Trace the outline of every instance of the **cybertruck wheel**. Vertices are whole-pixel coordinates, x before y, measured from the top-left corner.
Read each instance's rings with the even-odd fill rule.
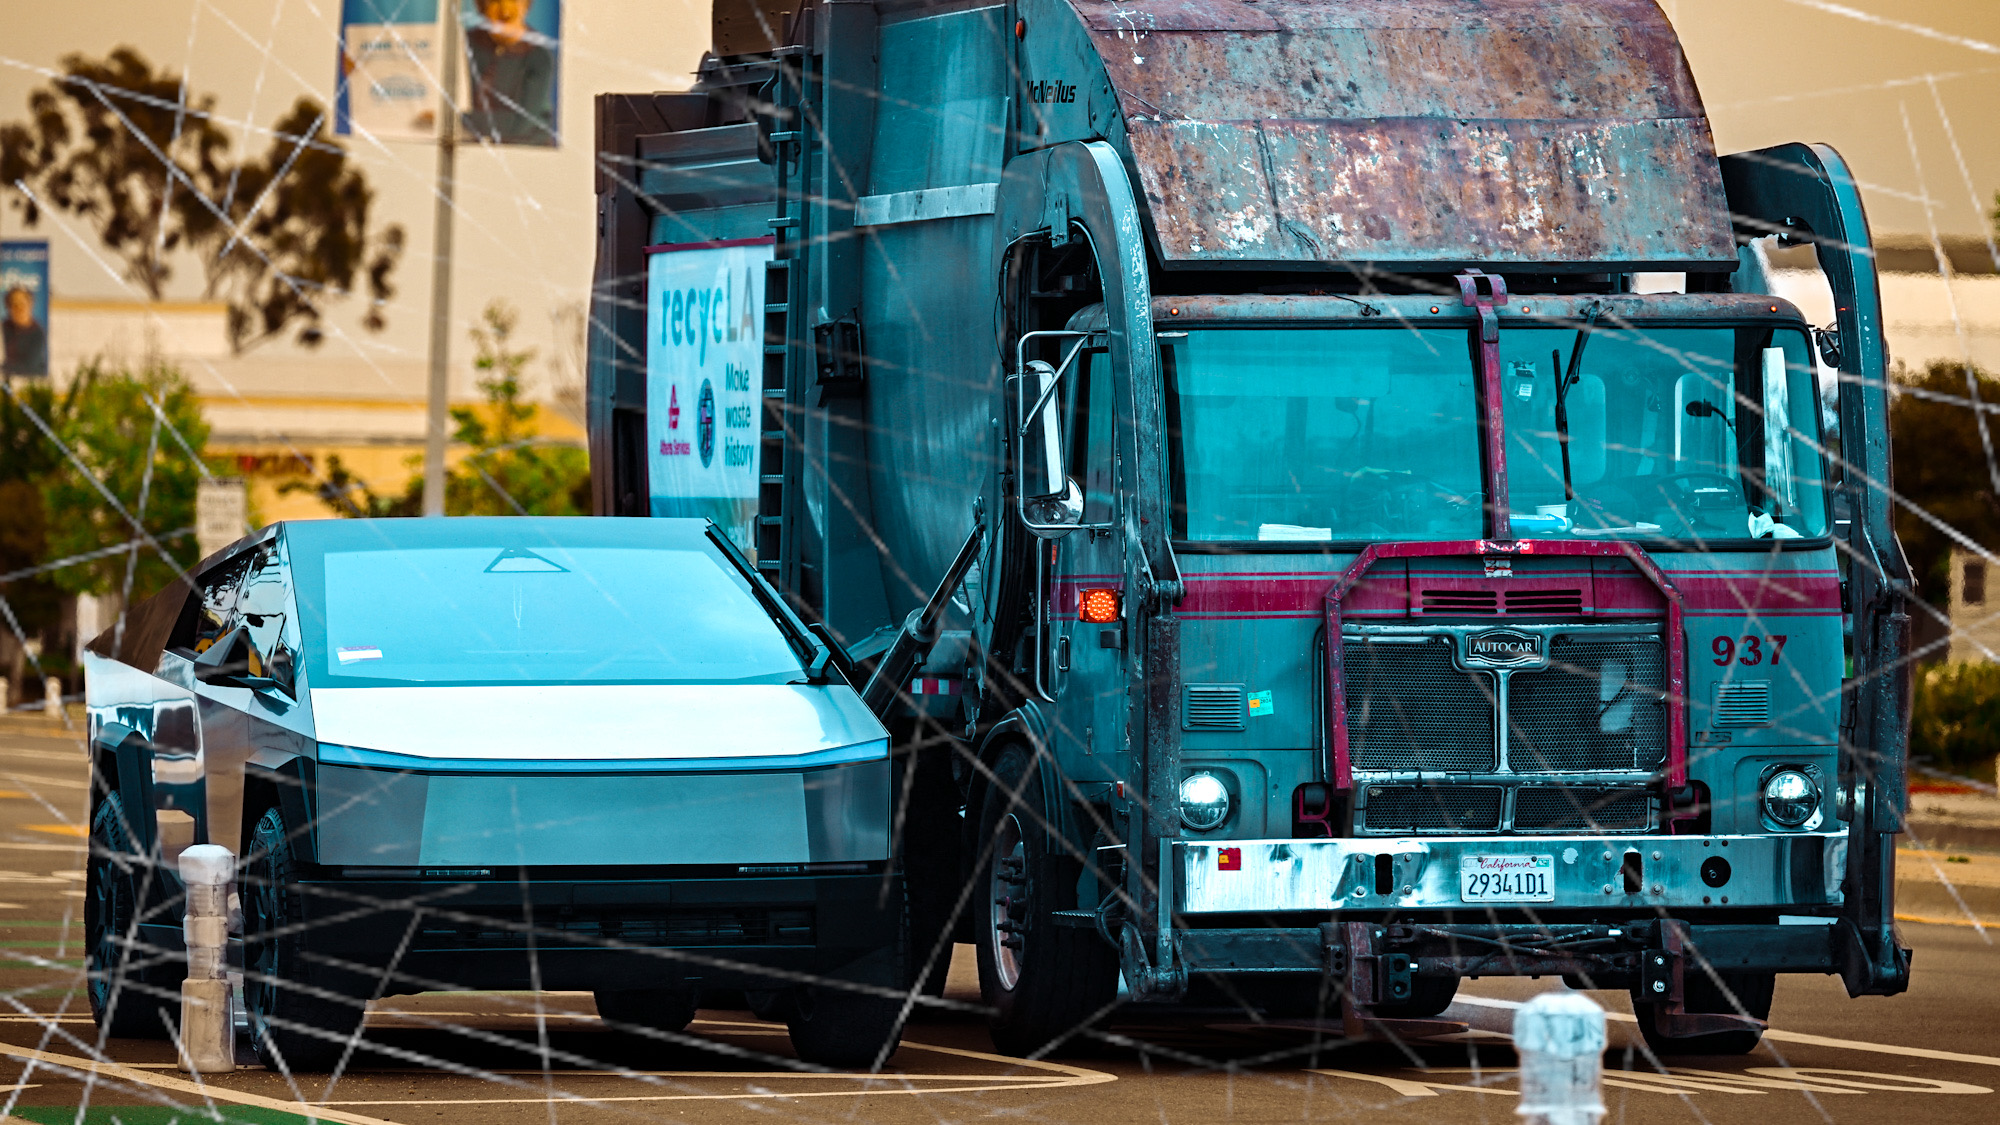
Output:
[[[93,1018],[100,1032],[114,1038],[169,1039],[179,1010],[179,986],[186,973],[185,954],[145,948],[136,926],[147,891],[159,876],[156,864],[138,851],[130,832],[126,811],[118,793],[106,794],[92,820],[86,882],[85,915],[88,952],[88,997]]]
[[[1026,750],[1013,746],[1001,754],[982,809],[981,836],[991,848],[979,877],[978,965],[982,998],[995,1012],[989,1027],[995,1046],[1004,1053],[1027,1057],[1056,1042],[1071,1039],[1115,1000],[1119,965],[1117,953],[1090,928],[1056,926],[1054,912],[1072,907],[1064,889],[1074,886],[1075,861],[1056,852],[1045,825],[1051,822],[1034,764]]]
[[[365,1013],[366,999],[334,994],[310,982],[308,964],[313,936],[299,879],[293,831],[277,808],[265,812],[254,829],[239,886],[244,908],[245,994],[253,1039],[260,1063],[274,1071],[315,1072],[331,1070],[347,1054]]]
[[[613,1030],[643,1035],[647,1032],[680,1033],[694,1020],[697,1008],[697,995],[689,990],[647,989],[643,990],[599,990],[594,993],[598,1014]]]
[[[900,1041],[904,1020],[905,1000],[899,996],[887,996],[830,986],[806,986],[790,996],[786,1017],[791,1044],[798,1058],[807,1063],[841,1069],[875,1070],[893,1054]]]
[[[1728,994],[1719,989],[1706,972],[1690,964],[1684,978],[1684,1010],[1693,1013],[1741,1014],[1768,1021],[1775,991],[1775,974],[1719,974]],[[1697,1055],[1724,1056],[1749,1054],[1761,1042],[1761,1033],[1754,1030],[1736,1030],[1685,1037],[1670,1037],[1662,1032],[1659,1020],[1664,1005],[1641,1001],[1635,990],[1633,1008],[1646,1043],[1658,1055],[1686,1056]]]

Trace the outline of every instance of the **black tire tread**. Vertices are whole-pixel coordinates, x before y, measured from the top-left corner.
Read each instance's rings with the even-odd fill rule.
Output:
[[[179,1008],[178,989],[187,972],[185,958],[120,948],[109,965],[102,963],[100,934],[90,932],[87,959],[90,974],[88,991],[93,1019],[101,1033],[113,1038],[171,1039]],[[156,867],[134,848],[121,796],[113,791],[101,800],[90,825],[86,896],[88,925],[92,931],[107,923],[95,906],[101,882],[108,877],[117,881],[114,892],[123,904],[114,908],[120,928],[129,926],[133,915],[143,911],[144,890],[159,876]],[[120,872],[110,855],[128,855],[133,871]]]
[[[983,1000],[996,1010],[988,1029],[998,1051],[1025,1057],[1044,1050],[1052,1043],[1069,1039],[1115,1000],[1119,967],[1118,953],[1091,930],[1053,925],[1052,911],[1063,907],[1051,900],[1049,849],[1045,833],[1036,826],[1050,819],[1042,804],[1041,787],[1022,748],[1012,747],[999,756],[982,811],[980,824],[982,844],[991,840],[996,825],[1009,806],[1009,789],[1018,789],[1028,844],[1029,869],[1039,872],[1030,893],[1030,941],[1019,984],[1008,1002],[1001,1002],[985,944],[991,928],[987,870],[996,858],[989,854],[978,872],[980,969]]]
[[[277,938],[279,963],[276,985],[269,988],[247,987],[254,1045],[261,1063],[270,1069],[312,1073],[330,1070],[347,1054],[347,1040],[354,1034],[365,1014],[365,1005],[357,1000],[338,1000],[320,995],[302,971],[299,954],[312,930],[306,927],[291,832],[278,808],[267,810],[256,823],[240,881],[245,908],[245,965],[255,966],[260,950],[259,935],[277,930],[290,930]],[[261,917],[260,885],[266,882],[278,891],[281,916],[275,919]],[[268,1007],[260,1009],[260,997]]]

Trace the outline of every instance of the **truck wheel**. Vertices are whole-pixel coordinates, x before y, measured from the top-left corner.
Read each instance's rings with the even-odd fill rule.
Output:
[[[894,1052],[901,1039],[905,1002],[900,996],[884,996],[832,986],[807,986],[792,994],[786,1013],[790,1041],[797,1057],[804,1062],[833,1068],[874,1070]]]
[[[1410,999],[1398,1004],[1378,1004],[1373,1009],[1374,1016],[1385,1019],[1427,1019],[1439,1015],[1452,1003],[1459,985],[1458,977],[1413,977]]]
[[[184,956],[145,949],[136,929],[146,886],[159,877],[155,866],[133,844],[121,796],[111,792],[102,800],[92,820],[86,882],[85,917],[88,943],[88,996],[93,1019],[101,1033],[117,1038],[168,1039],[179,1009],[178,989],[187,969]]]
[[[1027,751],[1013,746],[1000,756],[982,808],[981,837],[991,847],[979,877],[978,967],[983,1001],[994,1010],[989,1031],[998,1050],[1025,1057],[1075,1033],[1115,1000],[1119,965],[1116,951],[1099,938],[1094,928],[1058,927],[1053,912],[1067,907],[1061,873],[1074,867],[1054,851],[1046,825],[1051,821]]]
[[[1775,974],[1719,974],[1729,993],[1723,993],[1705,971],[1689,965],[1684,981],[1684,1009],[1689,1012],[1743,1014],[1768,1021],[1775,990]],[[1646,1043],[1657,1055],[1744,1055],[1757,1048],[1762,1033],[1752,1030],[1739,1030],[1676,1038],[1662,1034],[1657,1021],[1663,1005],[1641,1001],[1635,990],[1633,1008]]]
[[[364,999],[327,995],[310,981],[306,961],[312,935],[298,878],[294,834],[277,808],[266,811],[255,826],[243,871],[245,994],[253,1039],[260,1062],[269,1069],[311,1072],[329,1070],[340,1061],[359,1028],[367,1006]]]
[[[697,1007],[697,995],[690,990],[647,989],[643,990],[599,990],[594,993],[599,1017],[621,1032],[637,1029],[676,1034],[682,1032],[695,1018]]]

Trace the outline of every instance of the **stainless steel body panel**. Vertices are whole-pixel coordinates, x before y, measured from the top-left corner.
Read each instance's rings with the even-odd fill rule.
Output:
[[[317,772],[317,854],[321,864],[398,867],[765,865],[879,861],[888,859],[889,771],[886,760],[825,769],[716,773],[424,773],[321,765]]]
[[[819,756],[818,762],[885,757],[887,736],[850,687],[782,684],[525,685],[314,689],[311,699],[319,742],[418,759],[447,759],[519,763],[633,759],[734,760]]]

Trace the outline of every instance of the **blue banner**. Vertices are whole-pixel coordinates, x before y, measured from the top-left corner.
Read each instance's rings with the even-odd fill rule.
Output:
[[[380,139],[432,140],[436,135],[440,62],[440,0],[344,0],[341,15],[339,78],[336,87],[336,132],[342,135],[360,134]]]
[[[9,376],[48,376],[50,368],[48,336],[49,306],[49,247],[47,241],[0,241],[0,311],[0,373]]]

